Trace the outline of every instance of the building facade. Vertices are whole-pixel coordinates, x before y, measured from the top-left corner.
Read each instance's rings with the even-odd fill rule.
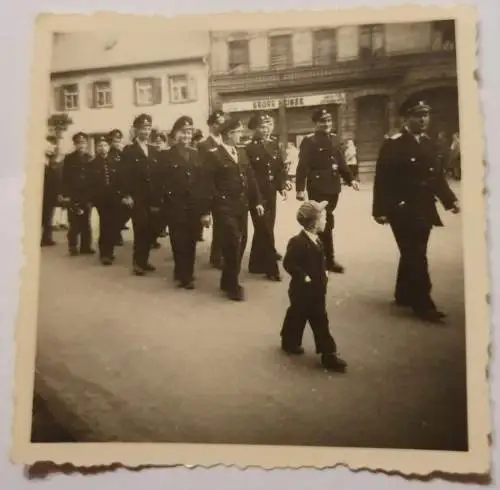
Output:
[[[90,135],[90,150],[94,150],[96,138],[116,127],[122,131],[126,140],[130,140],[132,121],[139,114],[144,112],[152,115],[154,127],[169,133],[175,120],[182,115],[192,116],[196,126],[206,133],[206,121],[209,107],[207,54],[209,49],[208,33],[191,34],[191,42],[185,41],[184,47],[167,42],[163,43],[156,35],[150,52],[134,53],[134,39],[130,36],[99,37],[95,34],[76,33],[64,35],[55,41],[51,77],[51,114],[67,113],[73,122],[64,135],[61,147],[65,152],[71,150],[71,136],[78,131],[84,131]]]
[[[299,145],[302,138],[313,130],[311,115],[316,106],[327,105],[333,114],[335,130],[342,139],[354,138],[362,171],[372,171],[384,135],[399,128],[398,107],[405,97],[418,93],[428,100],[433,109],[431,132],[445,131],[449,138],[453,132],[458,131],[458,103],[454,21],[440,21],[434,22],[386,24],[246,32],[211,32],[211,65],[210,88],[211,106],[238,114],[245,122],[256,110],[267,110],[275,116],[281,139]]]

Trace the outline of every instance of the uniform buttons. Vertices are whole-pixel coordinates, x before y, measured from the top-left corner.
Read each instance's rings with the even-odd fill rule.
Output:
[[[414,157],[413,156],[410,160],[412,163],[416,161],[416,158]]]
[[[432,167],[428,169],[430,170],[428,171],[433,172],[434,170],[434,168]]]

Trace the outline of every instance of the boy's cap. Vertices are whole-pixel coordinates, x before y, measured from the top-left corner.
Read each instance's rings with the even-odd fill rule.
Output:
[[[297,215],[297,220],[300,224],[316,219],[326,207],[328,205],[328,201],[317,202],[317,201],[310,200],[303,203],[299,208]]]

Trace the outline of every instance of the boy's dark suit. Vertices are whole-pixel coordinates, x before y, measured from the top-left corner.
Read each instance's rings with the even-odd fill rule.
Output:
[[[133,257],[134,265],[142,269],[150,269],[151,267],[148,262],[151,249],[156,239],[158,230],[162,221],[162,211],[164,192],[164,174],[156,148],[148,144],[148,155],[146,155],[138,143],[134,142],[123,149],[122,160],[124,174],[123,183],[123,195],[133,198],[133,206],[131,210],[134,236],[134,248]]]
[[[326,354],[336,354],[337,347],[334,340],[329,331],[329,323],[326,308],[326,292],[328,279],[326,269],[326,260],[321,242],[314,243],[304,230],[302,232],[290,239],[283,261],[283,267],[291,276],[289,291],[290,305],[286,314],[281,333],[283,348],[292,350],[301,346],[304,329],[308,320],[313,332],[317,353]],[[306,282],[307,275],[312,281]]]

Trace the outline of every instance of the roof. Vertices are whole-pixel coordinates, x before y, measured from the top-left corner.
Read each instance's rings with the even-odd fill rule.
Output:
[[[185,31],[165,32],[165,29],[152,29],[138,33],[128,31],[115,33],[99,31],[91,31],[55,34],[51,69],[51,73],[109,68],[131,65],[201,58],[209,54],[209,36],[208,31]]]

